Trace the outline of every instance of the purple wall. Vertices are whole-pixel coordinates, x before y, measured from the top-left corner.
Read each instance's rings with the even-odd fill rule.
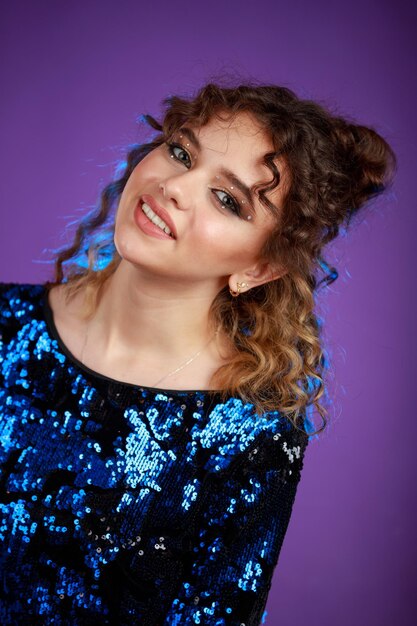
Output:
[[[329,1],[199,2],[81,1],[3,2],[0,21],[1,79],[0,121],[1,181],[1,281],[38,282],[51,275],[44,249],[64,244],[64,226],[95,201],[102,184],[110,179],[122,147],[140,136],[135,120],[142,112],[158,113],[160,100],[169,93],[188,90],[223,70],[287,85],[303,96],[315,98],[378,129],[392,144],[399,158],[399,171],[393,193],[376,203],[356,231],[338,243],[332,254],[341,274],[321,304],[327,316],[327,343],[333,356],[334,422],[322,437],[310,443],[291,521],[267,605],[269,625],[384,626],[414,624],[412,606],[415,601],[416,525],[415,451],[416,421],[411,398],[415,382],[412,355],[414,332],[415,267],[416,209],[415,203],[416,151],[415,16],[411,2],[356,0],[343,4]]]

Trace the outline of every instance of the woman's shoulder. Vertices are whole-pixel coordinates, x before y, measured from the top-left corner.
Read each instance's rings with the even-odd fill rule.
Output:
[[[13,319],[18,319],[22,321],[28,317],[32,316],[35,311],[41,306],[43,297],[45,293],[45,285],[41,284],[5,282],[0,282],[0,320],[4,323]]]
[[[235,397],[231,397],[224,401],[216,399],[209,411],[209,421],[207,429],[207,440],[204,446],[216,445],[222,440],[223,453],[229,445],[231,449],[235,445],[243,452],[247,449],[252,449],[252,461],[256,460],[266,468],[268,459],[274,459],[280,465],[286,457],[291,463],[302,456],[310,438],[308,421],[306,417],[300,418],[297,428],[289,417],[282,414],[279,410],[267,412],[261,415],[257,413],[253,405]]]
[[[26,300],[38,296],[46,290],[46,283],[28,283],[6,282],[0,281],[0,297],[1,301],[22,298]]]

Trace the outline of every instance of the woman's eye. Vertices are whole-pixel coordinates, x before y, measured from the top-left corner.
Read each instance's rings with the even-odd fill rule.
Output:
[[[236,215],[240,216],[240,209],[238,201],[234,197],[222,190],[216,189],[211,189],[221,207],[226,208]],[[169,155],[185,165],[189,169],[191,166],[191,159],[190,155],[180,144],[174,143],[166,143]]]
[[[240,216],[239,206],[238,202],[234,197],[223,191],[219,190],[213,189],[213,193],[215,194],[219,201],[222,206],[236,214]]]
[[[177,160],[184,164],[188,168],[191,163],[191,159],[189,154],[181,145],[173,143],[168,143],[167,145],[169,153]]]

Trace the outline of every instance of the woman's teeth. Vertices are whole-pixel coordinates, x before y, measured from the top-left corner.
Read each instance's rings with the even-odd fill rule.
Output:
[[[155,213],[147,203],[142,203],[142,210],[151,222],[161,228],[164,232],[172,237],[172,233],[166,223],[157,215]]]

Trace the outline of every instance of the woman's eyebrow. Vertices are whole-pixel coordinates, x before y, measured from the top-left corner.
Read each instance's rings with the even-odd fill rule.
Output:
[[[231,184],[238,188],[245,197],[249,203],[252,210],[255,211],[254,202],[254,194],[251,188],[250,188],[233,173],[233,172],[226,168],[221,168],[220,173],[224,178],[228,179]]]
[[[201,146],[200,142],[198,138],[192,129],[187,127],[180,127],[177,132],[183,133],[194,145],[198,150],[201,150]]]
[[[255,210],[254,203],[255,196],[251,188],[248,187],[235,173],[230,170],[226,168],[220,168],[220,174],[225,178],[233,185],[238,188],[245,197],[249,203],[253,211]],[[192,129],[188,127],[181,127],[178,131],[187,137],[197,150],[201,150],[201,144],[198,138]]]

